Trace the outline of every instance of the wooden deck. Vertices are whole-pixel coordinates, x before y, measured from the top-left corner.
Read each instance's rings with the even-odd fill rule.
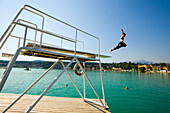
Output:
[[[105,113],[109,113],[109,111],[99,106],[89,102],[85,102],[80,98],[72,98],[60,97],[56,97],[44,96],[40,101],[33,109],[30,113],[63,113],[67,112],[72,113],[100,113],[104,112]],[[32,104],[38,97],[37,95],[26,95],[20,99],[16,104],[9,109],[6,113],[24,113]],[[11,103],[20,95],[18,94],[0,93],[0,112],[1,112]]]

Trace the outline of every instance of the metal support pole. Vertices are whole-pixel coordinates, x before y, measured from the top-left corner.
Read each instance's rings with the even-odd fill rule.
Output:
[[[86,98],[86,88],[85,85],[86,87],[85,82],[85,75],[83,73],[83,77],[84,87],[84,98]],[[84,67],[85,69],[85,62],[83,62]]]
[[[41,32],[40,45],[40,50],[41,48],[43,35],[43,32]],[[42,30],[43,30],[44,24],[44,18],[43,16],[42,26]]]
[[[5,71],[3,72],[3,76],[5,74],[13,58],[13,56],[12,56],[9,62],[8,63],[8,64]]]
[[[0,93],[2,89],[10,73],[15,62],[17,58],[20,53],[21,49],[20,48],[18,49],[17,50],[12,60],[7,68],[6,72],[4,74],[1,78],[2,78],[0,82]]]
[[[76,57],[77,45],[77,30],[76,28],[75,40],[75,50],[74,54]]]
[[[36,83],[50,71],[59,61],[60,60],[56,61],[50,68],[47,68],[49,69],[45,71],[34,83],[31,83],[33,84],[29,86],[20,96],[7,107],[2,113],[4,113],[18,101],[21,97],[25,95],[25,93],[27,93]]]
[[[103,106],[104,106],[104,105],[97,93],[89,79],[86,74],[80,63],[78,59],[76,57],[76,60],[80,68],[83,72],[83,73],[86,77],[86,79],[87,79],[89,83],[96,95]]]
[[[36,43],[37,31],[36,29],[35,31],[35,35],[33,48],[35,48]],[[36,28],[37,30],[37,25]]]
[[[104,88],[103,77],[102,70],[101,61],[99,61],[100,69],[101,81],[102,87],[103,97],[104,103],[105,109],[106,107],[105,95]]]
[[[67,69],[66,70],[66,71],[71,80],[76,88],[78,92],[84,101],[84,99],[82,95],[77,86],[73,80]],[[60,61],[64,68],[65,68],[65,67],[64,63],[60,60]]]
[[[98,39],[98,59],[100,59],[100,39]]]
[[[27,31],[28,27],[26,27],[25,30],[24,38],[23,47],[25,47],[26,38],[27,34]]]
[[[19,49],[20,46],[20,40],[21,40],[19,36],[18,47]]]
[[[63,39],[61,39],[61,49],[63,46]]]
[[[72,63],[75,59],[74,57],[72,60],[62,71],[54,80],[48,87],[48,89],[47,87],[44,91],[39,97],[30,107],[26,112],[27,113],[29,113],[33,108],[40,100],[47,92],[59,78],[64,72]]]

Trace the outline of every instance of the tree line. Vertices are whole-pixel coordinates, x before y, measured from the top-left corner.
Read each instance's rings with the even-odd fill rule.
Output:
[[[13,67],[22,68],[39,68],[46,69],[50,67],[54,62],[50,61],[16,61]],[[138,65],[145,65],[143,64],[145,63],[140,63],[124,62],[116,63],[112,62],[114,63],[102,63],[101,66],[102,64],[102,69],[107,70],[112,70],[114,68],[119,68],[125,70],[132,70],[132,69],[137,71],[138,69]],[[99,70],[100,68],[100,67],[99,63],[93,62],[86,62],[85,65],[86,69],[89,70]],[[170,72],[170,64],[162,63],[156,63],[151,65],[156,66],[166,66]],[[9,61],[1,60],[0,61],[0,65],[1,69],[2,67],[6,67]],[[62,67],[61,63],[59,63],[53,67],[55,68],[53,69],[63,69],[63,65]],[[74,62],[69,68],[69,69],[73,69],[75,64]],[[63,62],[66,66],[69,62]],[[146,65],[150,65],[148,64],[146,64],[145,62]]]

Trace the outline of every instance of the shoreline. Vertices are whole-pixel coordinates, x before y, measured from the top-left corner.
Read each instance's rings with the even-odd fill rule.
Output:
[[[108,70],[101,70],[104,72],[110,71],[115,72],[141,72],[141,71],[127,70],[112,70],[106,69]],[[157,71],[146,71],[143,73],[170,73],[170,71],[163,72]],[[101,71],[99,70],[92,70],[86,69],[86,71]],[[15,68],[26,69],[24,67],[20,68],[21,67],[12,67]],[[29,68],[32,69],[44,69],[42,68]],[[7,69],[4,67],[0,67],[0,69]],[[67,70],[71,70],[73,69],[69,69]],[[59,70],[60,70],[60,69],[59,68]]]
[[[138,71],[126,70],[104,70],[103,72],[107,71],[106,72],[108,71],[117,72],[140,72],[142,71]],[[170,71],[163,72],[157,71],[146,71],[143,73],[170,73]],[[98,71],[100,71],[99,69]],[[93,71],[93,70],[92,69],[92,71]]]

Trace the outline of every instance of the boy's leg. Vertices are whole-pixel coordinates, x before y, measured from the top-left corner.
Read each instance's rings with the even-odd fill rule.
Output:
[[[122,47],[126,47],[127,46],[123,41],[122,43]]]
[[[118,49],[122,47],[122,42],[118,42],[120,43],[114,48],[109,51],[112,52],[114,50]]]

